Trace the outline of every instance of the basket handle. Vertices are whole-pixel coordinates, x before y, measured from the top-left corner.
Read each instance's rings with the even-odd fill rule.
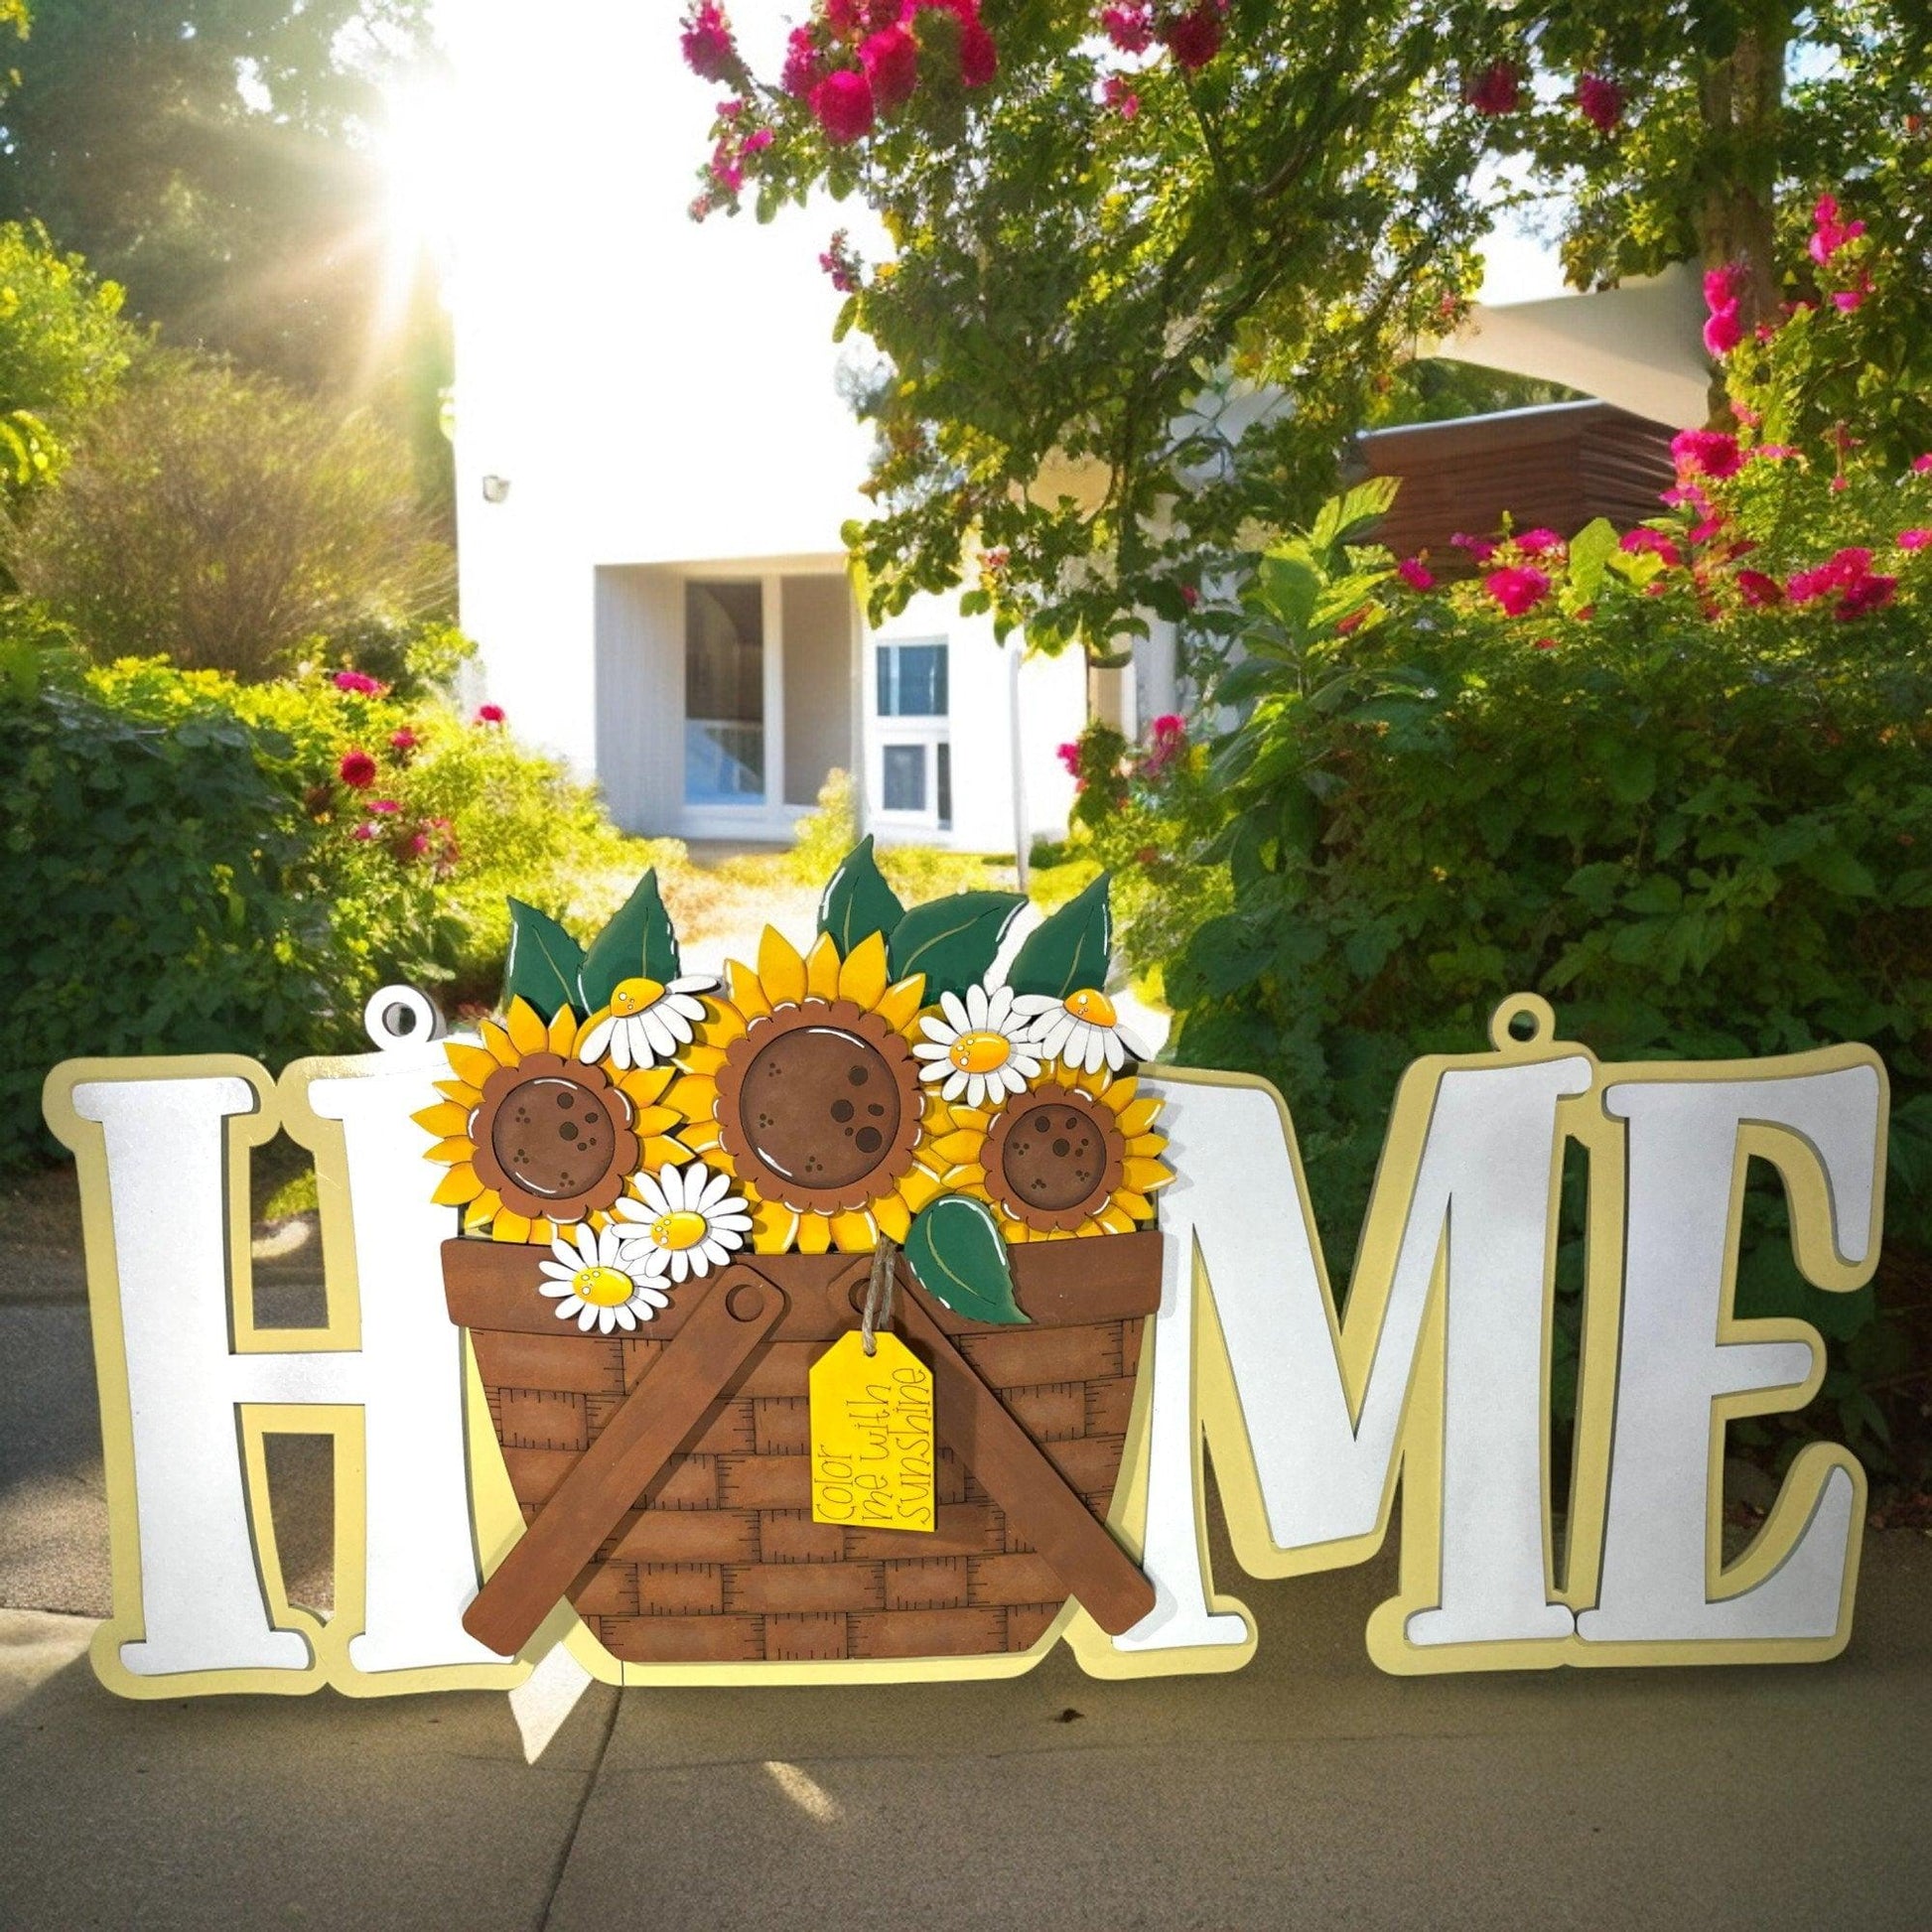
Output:
[[[924,1292],[908,1268],[900,1269],[899,1320],[932,1359],[935,1415],[943,1418],[942,1435],[1095,1622],[1110,1635],[1120,1636],[1156,1608],[1155,1587],[951,1341],[930,1312]]]
[[[467,1609],[462,1619],[465,1630],[502,1656],[514,1656],[528,1642],[621,1519],[702,1419],[748,1356],[777,1323],[787,1305],[781,1289],[743,1265],[726,1269],[570,1470]]]

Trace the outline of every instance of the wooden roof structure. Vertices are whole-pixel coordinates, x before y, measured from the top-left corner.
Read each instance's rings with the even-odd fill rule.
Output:
[[[1401,557],[1429,551],[1433,568],[1466,569],[1466,554],[1450,545],[1453,535],[1495,536],[1507,514],[1518,531],[1547,526],[1567,538],[1600,515],[1624,529],[1659,511],[1659,496],[1674,481],[1670,428],[1596,399],[1548,405],[1366,433],[1357,440],[1351,478],[1399,477],[1404,486],[1376,535]]]

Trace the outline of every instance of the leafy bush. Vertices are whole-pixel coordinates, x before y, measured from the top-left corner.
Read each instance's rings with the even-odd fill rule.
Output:
[[[1622,536],[1599,522],[1566,543],[1544,530],[1470,543],[1480,575],[1443,591],[1422,558],[1396,561],[1363,542],[1386,498],[1369,488],[1328,509],[1311,532],[1272,551],[1223,626],[1241,645],[1208,694],[1242,719],[1216,748],[1204,796],[1221,823],[1205,850],[1224,865],[1234,904],[1191,933],[1168,979],[1183,1059],[1268,1073],[1293,1102],[1328,1239],[1346,1253],[1401,1067],[1421,1052],[1477,1048],[1498,996],[1521,987],[1553,999],[1564,1031],[1609,1057],[1757,1055],[1862,1039],[1883,1054],[1894,1080],[1888,1243],[1932,1250],[1932,462],[1896,474],[1865,462],[1847,434],[1805,451],[1788,438],[1808,396],[1822,313],[1738,389],[1738,432],[1687,431],[1667,513]],[[1774,1193],[1752,1197],[1741,1256],[1740,1307],[1747,1312],[1800,1312],[1836,1341],[1828,1389],[1849,1439],[1869,1452],[1888,1421],[1871,1390],[1895,1382],[1900,1336],[1872,1322],[1873,1295],[1821,1296],[1795,1276]]]
[[[20,585],[104,659],[164,650],[180,664],[251,677],[271,676],[325,653],[330,637],[374,625],[394,627],[441,613],[449,602],[450,556],[416,497],[408,452],[366,415],[347,417],[270,381],[180,358],[158,358],[84,427],[63,485],[12,538],[10,561]]]
[[[6,1076],[0,1087],[0,1166],[39,1148],[38,1085],[49,1064],[72,1054],[244,1050],[276,1063],[297,1053],[357,1047],[361,1004],[378,984],[407,979],[455,1004],[492,1000],[508,943],[507,895],[591,920],[610,913],[621,886],[666,850],[619,835],[589,789],[521,747],[496,720],[464,721],[445,701],[401,702],[364,673],[342,672],[256,685],[148,658],[100,666],[29,651],[17,638],[0,698],[0,725],[21,749],[0,779],[0,892],[19,907],[16,950],[26,964],[0,996]]]

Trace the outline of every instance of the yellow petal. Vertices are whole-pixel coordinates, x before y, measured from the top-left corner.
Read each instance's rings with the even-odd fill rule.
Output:
[[[683,1058],[691,1071],[715,1076],[724,1065],[725,1049],[705,1043],[698,1043],[685,1048]]]
[[[528,1240],[532,1224],[529,1217],[504,1209],[496,1214],[491,1223],[491,1238],[496,1241],[522,1243]]]
[[[990,1124],[992,1116],[988,1112],[955,1105],[949,1111],[951,1128],[956,1131],[984,1133]]]
[[[468,1205],[465,1211],[464,1222],[466,1229],[473,1230],[486,1224],[501,1208],[501,1198],[495,1190],[486,1188]]]
[[[472,1161],[476,1151],[474,1143],[466,1135],[442,1140],[429,1150],[425,1158],[433,1163],[448,1166]]]
[[[862,1209],[833,1214],[829,1223],[832,1240],[840,1251],[850,1253],[870,1253],[877,1244],[878,1226],[871,1213]]]
[[[1123,1175],[1124,1184],[1130,1189],[1144,1193],[1169,1183],[1174,1176],[1164,1162],[1141,1158],[1130,1158],[1124,1163]]]
[[[654,1171],[666,1165],[685,1165],[694,1151],[671,1138],[652,1137],[643,1141],[640,1162],[644,1169]],[[714,1156],[710,1156],[711,1164],[715,1167],[724,1165]]]
[[[956,1165],[948,1169],[942,1178],[942,1191],[980,1191],[985,1187],[986,1175],[984,1167],[976,1163]]]
[[[1106,1206],[1095,1218],[1100,1228],[1110,1233],[1125,1233],[1134,1231],[1134,1220],[1115,1201]]]
[[[890,977],[887,953],[883,933],[873,932],[863,939],[841,966],[838,978],[838,996],[871,1011],[887,989]]]
[[[718,1146],[722,1137],[720,1129],[715,1121],[689,1121],[679,1131],[678,1136],[688,1148],[699,1152]]]
[[[547,1030],[546,1044],[548,1049],[562,1057],[570,1057],[583,1030],[579,1025],[575,1010],[567,1004],[558,1008]]]
[[[504,1028],[491,1021],[484,1020],[480,1029],[484,1047],[498,1065],[511,1066],[518,1064],[520,1056],[511,1037]]]
[[[766,925],[761,936],[759,949],[759,976],[764,991],[773,1006],[801,1003],[805,996],[807,983],[804,961],[792,946],[774,927]]]
[[[740,962],[732,959],[726,966],[728,988],[732,1004],[747,1020],[769,1015],[770,1003],[756,974]]]
[[[477,1201],[484,1191],[482,1183],[472,1167],[458,1167],[453,1169],[440,1179],[432,1195],[434,1204],[447,1206],[460,1205]]]
[[[414,1122],[439,1138],[466,1134],[472,1111],[454,1102],[445,1101],[426,1108],[411,1116]]]
[[[632,1122],[632,1130],[641,1137],[663,1135],[678,1127],[684,1118],[675,1109],[659,1106],[639,1108]]]
[[[821,1254],[826,1252],[830,1244],[831,1223],[824,1215],[811,1214],[801,1217],[797,1234],[797,1241],[800,1252],[808,1254]]]
[[[1163,1101],[1157,1097],[1150,1096],[1139,1100],[1119,1111],[1118,1123],[1122,1133],[1131,1139],[1144,1133],[1152,1124],[1162,1109]]]
[[[1095,1092],[1094,1097],[1102,1100],[1119,1115],[1135,1101],[1138,1090],[1138,1081],[1133,1076],[1117,1078]]]
[[[556,1224],[548,1219],[539,1218],[532,1221],[526,1239],[533,1245],[547,1246],[556,1238]]]
[[[925,1152],[949,1164],[974,1161],[980,1158],[985,1136],[977,1132],[961,1131],[945,1135],[931,1142]]]
[[[519,995],[511,1001],[506,1020],[506,1030],[520,1056],[545,1050],[548,1044],[548,1028],[539,1014]]]
[[[892,1029],[902,1034],[908,1033],[922,1009],[925,978],[924,974],[916,974],[887,988],[879,998],[875,1009]]]
[[[1027,1243],[1036,1238],[1033,1229],[1023,1222],[1001,1215],[997,1215],[1003,1237],[1010,1245]]]
[[[748,1030],[749,1021],[735,1006],[718,1002],[707,1002],[707,1018],[701,1026],[701,1037],[713,1045],[725,1046],[745,1035]]]
[[[483,1048],[464,1041],[446,1040],[445,1045],[446,1053],[453,1070],[459,1079],[480,1093],[483,1086],[496,1072],[499,1063],[493,1055]]]
[[[642,1109],[660,1100],[673,1079],[676,1069],[667,1064],[644,1069],[634,1069],[621,1076],[618,1082],[620,1089]]]
[[[798,1232],[798,1216],[780,1202],[759,1202],[753,1209],[753,1244],[755,1252],[765,1254],[783,1253],[790,1247]]]
[[[828,933],[821,933],[812,946],[806,960],[807,989],[809,996],[829,1003],[839,997],[840,961],[836,944]]]
[[[914,1166],[897,1182],[897,1193],[909,1209],[915,1212],[938,1194],[942,1187],[938,1176],[922,1167]],[[879,1203],[880,1209],[883,1218],[884,1203]]]
[[[443,1094],[450,1100],[469,1109],[480,1103],[482,1097],[479,1090],[460,1080],[434,1081],[435,1090]]]
[[[1123,1187],[1112,1196],[1112,1204],[1137,1221],[1144,1221],[1154,1218],[1154,1204],[1142,1194]]]
[[[708,1075],[686,1073],[678,1078],[663,1098],[666,1105],[675,1109],[692,1121],[707,1120],[714,1117],[718,1094],[715,1078]]]
[[[909,1231],[912,1215],[905,1201],[897,1193],[884,1197],[874,1203],[874,1211],[880,1230],[894,1241],[902,1242]]]

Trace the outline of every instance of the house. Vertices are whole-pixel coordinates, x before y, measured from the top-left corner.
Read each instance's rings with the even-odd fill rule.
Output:
[[[744,842],[784,841],[834,768],[854,774],[863,824],[880,839],[994,852],[1064,831],[1073,788],[1056,749],[1083,729],[1087,673],[1078,655],[1028,660],[947,597],[921,597],[889,623],[867,624],[851,589],[841,523],[865,512],[866,438],[843,397],[832,327],[839,303],[816,258],[851,212],[825,204],[760,226],[749,215],[694,224],[686,212],[706,144],[712,94],[676,59],[673,9],[601,0],[556,0],[539,35],[494,3],[452,9],[448,38],[458,71],[464,184],[453,283],[458,368],[454,406],[462,620],[479,643],[482,682],[518,731],[600,783],[617,822],[636,832]],[[760,10],[740,5],[733,15],[750,35]]]

